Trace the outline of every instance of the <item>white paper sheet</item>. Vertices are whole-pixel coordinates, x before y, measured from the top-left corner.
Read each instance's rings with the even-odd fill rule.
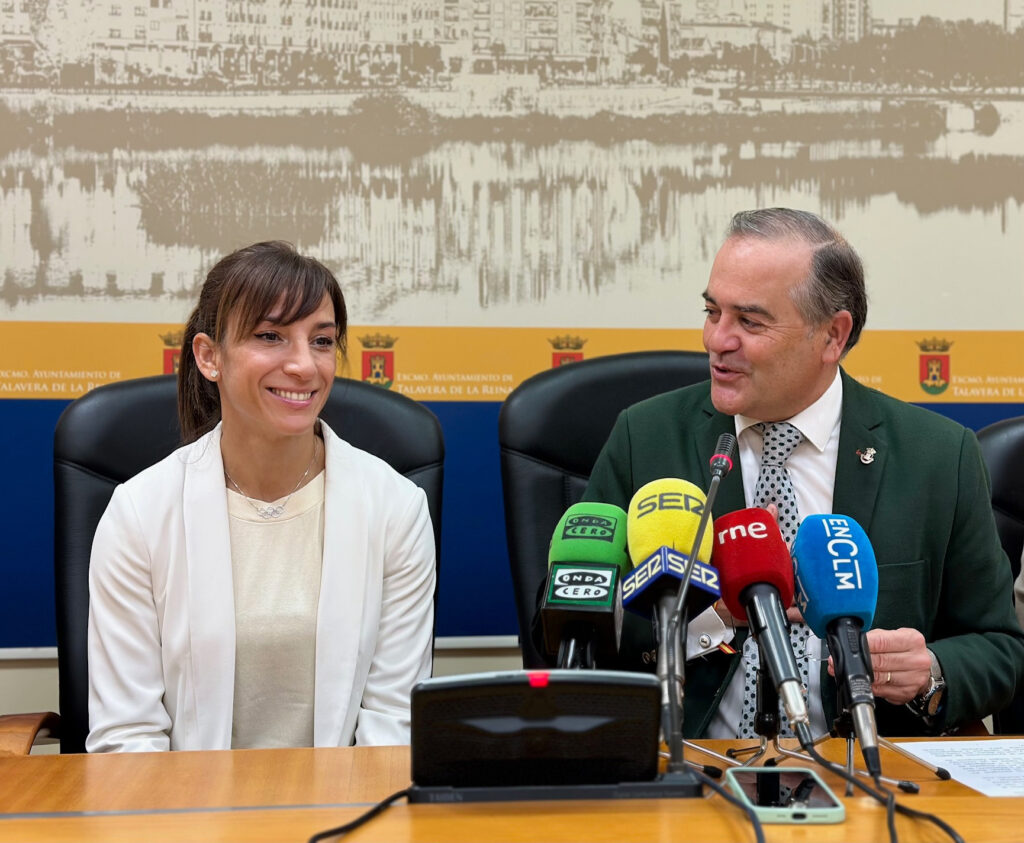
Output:
[[[914,742],[898,742],[901,749],[932,764],[946,768],[955,780],[988,796],[1024,796],[1024,739],[998,739],[981,741],[963,740],[945,740]]]

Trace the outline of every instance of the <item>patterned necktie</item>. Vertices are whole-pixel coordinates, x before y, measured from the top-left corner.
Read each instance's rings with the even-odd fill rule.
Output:
[[[756,426],[763,434],[763,448],[760,473],[755,487],[753,505],[761,508],[773,502],[778,508],[778,524],[785,543],[790,544],[795,536],[799,525],[799,515],[795,493],[785,463],[803,438],[799,430],[788,422],[760,423]],[[741,718],[737,733],[738,738],[758,737],[754,726],[756,710],[756,677],[759,664],[759,654],[755,640],[750,636],[745,640],[743,648],[744,690]],[[801,680],[806,690],[808,680],[808,660],[805,656],[810,630],[804,623],[793,623],[790,629],[790,638],[801,674]],[[780,710],[781,737],[794,736],[784,715]]]

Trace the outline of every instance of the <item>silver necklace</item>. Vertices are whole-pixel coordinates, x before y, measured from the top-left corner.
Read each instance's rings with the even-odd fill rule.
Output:
[[[307,477],[315,461],[317,453],[317,437],[314,437],[313,455],[305,471],[294,488],[280,505],[276,505],[268,503],[262,504],[248,496],[233,479],[225,467],[224,472],[228,480],[238,493],[243,496],[261,518],[266,519],[275,519],[280,518],[291,498],[300,487]]]

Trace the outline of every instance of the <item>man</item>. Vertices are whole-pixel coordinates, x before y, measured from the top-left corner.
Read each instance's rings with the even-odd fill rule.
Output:
[[[853,516],[869,534],[879,565],[879,597],[873,627],[868,633],[880,733],[904,735],[945,731],[1005,707],[1024,676],[1024,635],[1014,616],[1010,568],[995,529],[985,468],[973,433],[947,419],[861,386],[842,370],[839,362],[858,340],[867,312],[862,263],[840,234],[816,215],[785,208],[737,213],[713,265],[707,289],[703,340],[710,357],[710,381],[643,401],[621,414],[594,468],[584,498],[627,506],[634,492],[647,481],[680,476],[706,488],[710,478],[707,462],[720,433],[736,433],[739,445],[738,468],[723,482],[714,509],[715,516],[767,501],[759,484],[763,449],[775,452],[778,443],[764,444],[766,437],[788,436],[781,472],[800,515],[831,512]],[[684,729],[689,736],[747,737],[741,714],[752,705],[749,661],[756,661],[756,648],[748,643],[746,655],[728,655],[717,647],[727,641],[741,653],[747,632],[720,604],[692,621],[689,637]],[[797,659],[809,664],[808,698],[815,735],[825,732],[835,718],[835,689],[822,643],[812,635]],[[650,669],[652,641],[648,624],[628,623],[618,666],[630,669]]]
[[[1021,566],[1020,572],[1014,584],[1014,595],[1016,612],[1019,623],[1024,627],[1024,553],[1022,553]]]

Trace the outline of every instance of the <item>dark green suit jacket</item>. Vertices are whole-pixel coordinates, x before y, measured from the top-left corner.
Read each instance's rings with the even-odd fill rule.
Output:
[[[1014,616],[1010,565],[999,541],[991,508],[988,477],[974,433],[957,423],[862,386],[843,372],[843,407],[832,511],[850,516],[864,527],[873,545],[879,567],[879,591],[874,628],[914,627],[922,632],[940,661],[947,683],[944,709],[932,731],[946,730],[962,722],[979,719],[1006,706],[1024,680],[1024,635]],[[677,476],[707,489],[711,479],[708,460],[721,433],[735,433],[734,418],[714,410],[708,382],[657,396],[628,408],[620,416],[595,465],[584,499],[627,506],[635,490],[651,480]],[[702,736],[740,657],[715,653],[688,662],[684,719],[686,736]],[[628,614],[617,668],[651,671],[649,654],[654,645],[649,624]],[[877,717],[880,733],[892,735],[925,734],[925,724],[907,709],[878,700]],[[746,507],[738,459],[723,483],[712,511],[715,517]],[[835,684],[823,669],[822,691],[827,723],[835,717]],[[875,448],[875,461],[864,465],[856,451]]]

